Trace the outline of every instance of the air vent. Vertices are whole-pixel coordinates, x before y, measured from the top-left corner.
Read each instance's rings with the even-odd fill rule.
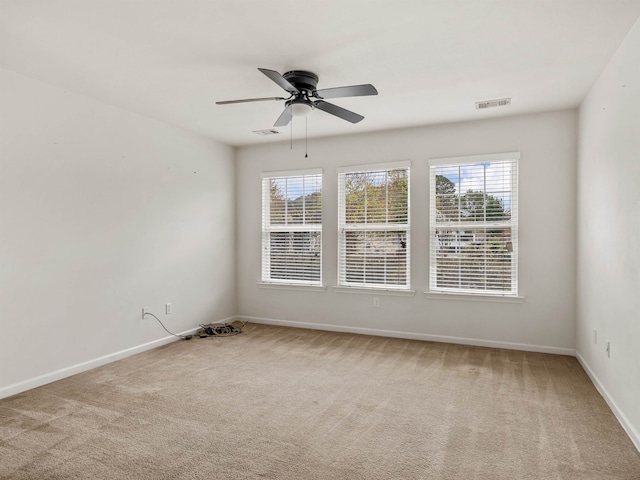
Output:
[[[484,109],[488,108],[506,106],[511,104],[511,98],[502,98],[504,99],[499,99],[486,101],[476,102],[476,109]]]
[[[281,133],[277,130],[273,129],[267,129],[263,130],[257,130],[252,132],[262,136],[274,135],[279,134]]]

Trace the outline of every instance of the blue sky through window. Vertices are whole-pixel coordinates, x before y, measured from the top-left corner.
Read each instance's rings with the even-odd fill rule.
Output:
[[[506,162],[486,162],[463,165],[453,165],[436,167],[436,175],[442,175],[451,181],[455,186],[457,194],[464,194],[470,190],[477,191],[482,191],[502,200],[505,209],[509,210],[511,206],[512,191],[511,178],[512,161]]]
[[[287,200],[294,200],[302,196],[306,196],[313,193],[319,192],[321,189],[321,179],[319,175],[308,175],[305,177],[301,176],[279,177],[273,178],[273,182],[278,186],[280,190]]]

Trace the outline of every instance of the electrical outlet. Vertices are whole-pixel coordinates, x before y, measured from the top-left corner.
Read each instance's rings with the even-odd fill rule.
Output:
[[[375,308],[379,308],[380,306],[380,304],[379,297],[373,297],[373,307]]]
[[[610,341],[607,341],[606,344],[606,349],[607,357],[610,358]]]
[[[172,313],[172,304],[170,303],[166,303],[165,306],[165,314],[168,315]]]

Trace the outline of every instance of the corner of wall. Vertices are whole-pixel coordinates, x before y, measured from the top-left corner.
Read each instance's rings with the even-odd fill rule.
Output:
[[[640,309],[638,270],[640,266],[640,245],[628,239],[637,238],[640,227],[640,219],[637,208],[640,204],[640,171],[637,167],[637,152],[640,148],[637,113],[640,108],[640,65],[637,61],[637,53],[640,49],[640,18],[635,23],[579,106],[578,114],[577,215],[576,268],[576,355],[582,366],[640,452],[640,410],[637,405],[640,392],[637,357],[640,326],[637,313]],[[608,351],[609,341],[612,351]]]

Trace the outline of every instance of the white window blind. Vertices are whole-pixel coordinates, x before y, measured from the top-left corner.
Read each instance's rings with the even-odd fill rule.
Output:
[[[338,283],[343,286],[406,289],[410,288],[410,234],[409,211],[409,162],[399,162],[394,164],[351,167],[338,170],[339,190],[339,250]]]
[[[262,282],[313,285],[321,285],[322,205],[322,170],[305,170],[294,172],[279,172],[263,173],[262,180],[263,209],[262,214]]]
[[[436,292],[510,296],[518,296],[518,204],[517,179],[519,152],[503,154],[436,160],[430,161],[430,290]]]

